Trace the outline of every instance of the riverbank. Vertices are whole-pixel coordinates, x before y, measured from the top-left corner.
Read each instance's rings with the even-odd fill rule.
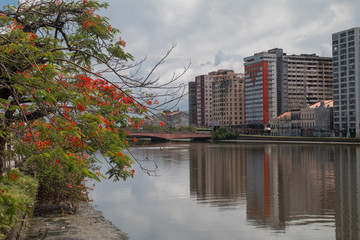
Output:
[[[324,137],[300,137],[274,136],[252,135],[241,135],[236,138],[237,139],[231,140],[221,140],[221,142],[229,142],[252,143],[283,143],[296,144],[300,143],[305,144],[350,144],[360,145],[360,139],[358,138],[346,138]]]
[[[95,210],[91,204],[86,202],[82,202],[76,214],[66,214],[63,216],[57,211],[49,211],[49,209],[36,209],[33,216],[29,221],[27,229],[25,233],[25,240],[41,239],[52,240],[95,240],[99,239],[104,240],[119,239],[124,240],[128,239],[127,235],[114,226],[111,222],[105,219],[102,212]]]

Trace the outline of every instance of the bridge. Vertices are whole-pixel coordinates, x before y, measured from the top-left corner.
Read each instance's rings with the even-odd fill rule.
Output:
[[[150,132],[133,132],[129,134],[129,136],[141,138],[151,138],[151,140],[158,141],[168,141],[178,139],[189,139],[194,141],[195,140],[204,140],[211,139],[212,135],[211,133],[170,133],[162,132],[158,133]]]

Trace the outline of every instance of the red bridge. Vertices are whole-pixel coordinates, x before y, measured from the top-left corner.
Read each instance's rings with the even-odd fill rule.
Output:
[[[129,134],[129,136],[132,136],[142,138],[140,137],[146,138],[150,138],[153,140],[158,140],[162,141],[167,140],[182,139],[201,140],[211,139],[212,135],[211,133],[161,133],[143,132],[134,132]]]

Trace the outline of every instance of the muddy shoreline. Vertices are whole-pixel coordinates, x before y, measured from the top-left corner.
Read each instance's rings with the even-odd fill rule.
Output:
[[[116,227],[109,221],[105,219],[101,211],[95,210],[91,203],[82,202],[76,214],[68,213],[63,215],[62,216],[58,210],[41,208],[36,208],[33,215],[28,221],[24,239],[27,240],[39,239],[56,240],[91,240],[99,239],[103,240],[108,239],[116,239],[127,240],[128,236]]]

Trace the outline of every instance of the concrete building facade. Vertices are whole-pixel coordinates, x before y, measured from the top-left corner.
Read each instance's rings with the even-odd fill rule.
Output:
[[[274,119],[284,113],[298,110],[305,107],[327,99],[332,99],[332,59],[329,57],[319,57],[314,54],[286,55],[282,49],[276,48],[265,52],[261,52],[244,59],[245,72],[246,112],[246,121],[247,125],[264,125],[268,124],[270,119]]]
[[[334,103],[334,126],[335,136],[348,137],[360,137],[360,59],[360,28],[358,27],[334,33],[332,35],[333,72],[334,85],[333,87]]]
[[[316,137],[328,137],[332,135],[333,131],[332,125],[333,119],[333,100],[324,100],[296,111],[286,112],[282,114],[276,118],[270,121],[271,129],[271,135],[276,136],[293,136]]]
[[[279,114],[278,113],[277,106],[279,97],[277,95],[277,76],[276,59],[277,61],[276,53],[270,51],[268,52],[264,52],[258,53],[253,56],[248,57],[244,59],[245,73],[245,91],[246,125],[261,125],[268,124],[270,119],[276,118]]]
[[[299,55],[284,56],[284,73],[282,86],[284,87],[282,102],[282,112],[291,111],[298,109],[303,108],[307,105],[311,105],[324,100],[332,99],[333,92],[332,87],[333,87],[332,74],[332,59],[329,57],[320,57],[313,54],[303,54]]]
[[[189,82],[188,88],[189,98],[189,126],[195,126],[196,124],[196,87],[195,82]]]
[[[195,77],[195,87],[196,109],[196,126],[212,126],[212,88],[213,76],[209,75],[201,75]]]
[[[245,124],[245,105],[244,98],[245,100],[244,91],[244,74],[236,73],[232,70],[218,70],[217,72],[213,72],[208,74],[212,75],[214,80],[212,84],[213,95],[213,122],[212,120],[214,126],[237,126]]]

